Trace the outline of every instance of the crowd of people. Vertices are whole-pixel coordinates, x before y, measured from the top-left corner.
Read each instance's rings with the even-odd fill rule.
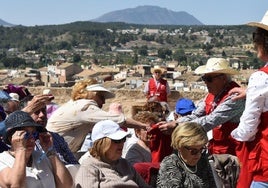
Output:
[[[204,98],[196,104],[191,100],[183,97],[177,100],[174,111],[169,109],[168,102],[170,88],[167,81],[163,77],[165,70],[160,67],[153,67],[152,76],[145,85],[144,91],[147,101],[143,109],[139,111],[132,117],[127,117],[123,111],[122,103],[115,102],[111,103],[108,112],[102,109],[106,99],[116,97],[113,93],[104,87],[94,78],[79,81],[73,86],[70,100],[60,105],[53,102],[54,96],[50,90],[46,89],[39,95],[33,96],[26,87],[9,84],[0,91],[1,104],[0,109],[0,187],[133,187],[198,187],[207,188],[220,186],[243,188],[268,187],[268,129],[266,125],[268,106],[268,92],[267,88],[268,74],[268,63],[250,76],[247,89],[243,89],[232,78],[238,71],[231,67],[227,59],[212,57],[207,60],[206,64],[198,67],[195,71],[202,79],[206,85],[208,92]],[[260,22],[252,22],[247,25],[257,28],[253,34],[253,43],[257,52],[257,57],[264,62],[268,62],[268,11]],[[224,173],[228,175],[223,177]]]

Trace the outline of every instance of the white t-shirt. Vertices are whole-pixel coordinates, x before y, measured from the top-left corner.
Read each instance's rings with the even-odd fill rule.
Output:
[[[29,188],[48,188],[46,187],[52,188],[56,188],[55,182],[54,180],[54,176],[52,172],[52,166],[48,158],[44,158],[38,163],[39,160],[42,153],[38,151],[33,151],[32,155],[33,159],[32,167],[26,167],[26,187]],[[12,167],[15,161],[15,158],[11,155],[10,155],[8,151],[3,151],[5,152],[0,153],[0,171],[7,167],[13,168]]]

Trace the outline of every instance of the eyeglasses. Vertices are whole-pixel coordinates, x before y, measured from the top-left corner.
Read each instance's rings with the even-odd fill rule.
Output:
[[[37,132],[31,132],[33,133],[26,132],[25,137],[24,135],[24,139],[29,140],[27,139],[34,138],[36,141],[39,137],[39,132],[35,131]]]
[[[201,79],[206,82],[213,82],[213,79],[224,75],[225,74],[218,74],[220,75],[210,76],[202,76]]]
[[[204,153],[207,149],[206,145],[205,147],[204,145],[201,149],[191,148],[187,146],[184,146],[185,149],[189,151],[191,155],[196,155],[202,153]]]
[[[154,71],[154,73],[156,73],[160,74],[162,72],[160,71]]]
[[[126,141],[126,137],[123,138],[119,140],[113,140],[112,138],[112,142],[117,144],[122,143],[124,143]]]

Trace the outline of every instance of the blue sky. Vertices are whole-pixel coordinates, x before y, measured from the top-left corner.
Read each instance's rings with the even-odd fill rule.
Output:
[[[68,23],[78,21],[87,21],[98,17],[104,14],[112,11],[125,9],[128,8],[134,8],[141,5],[154,5],[174,11],[185,11],[192,15],[206,25],[237,25],[244,24],[251,21],[260,21],[265,13],[268,9],[268,0],[6,0],[0,2],[0,19],[13,24],[21,24],[27,26],[41,25],[60,24]]]

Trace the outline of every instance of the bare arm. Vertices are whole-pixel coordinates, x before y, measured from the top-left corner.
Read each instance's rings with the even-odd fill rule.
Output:
[[[25,132],[21,131],[16,131],[13,135],[11,140],[12,146],[11,154],[15,157],[15,161],[12,167],[7,167],[0,171],[0,186],[3,187],[25,187],[26,179],[26,168],[27,162],[31,154],[32,153],[27,152],[26,149],[26,141],[27,140],[23,139]]]
[[[47,132],[48,133],[41,133],[39,137],[40,139],[40,143],[42,147],[47,154],[47,156],[49,159],[52,165],[52,169],[56,185],[57,188],[65,188],[72,187],[73,183],[73,181],[72,177],[70,173],[63,163],[60,160],[56,154],[56,152],[53,148],[52,150],[53,144],[53,142],[51,134]]]
[[[45,107],[48,102],[49,101],[50,101],[52,97],[50,96],[52,95],[36,95],[36,97],[35,95],[31,101],[29,101],[29,103],[21,110],[30,114],[32,114],[37,111]]]
[[[139,128],[146,129],[146,128],[151,126],[148,124],[148,125],[144,123],[142,123],[131,118],[126,118],[126,125],[125,126],[129,128],[137,128],[141,129]]]

